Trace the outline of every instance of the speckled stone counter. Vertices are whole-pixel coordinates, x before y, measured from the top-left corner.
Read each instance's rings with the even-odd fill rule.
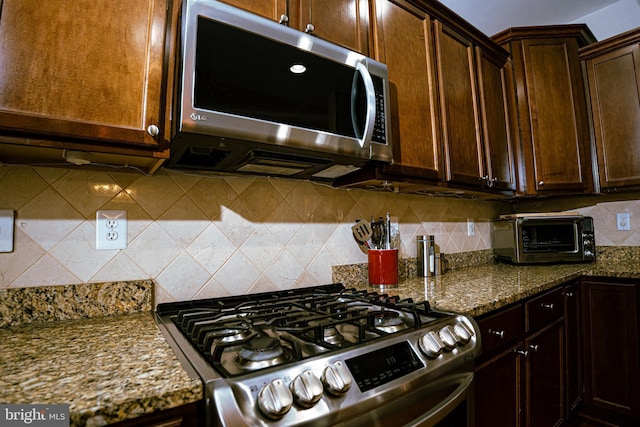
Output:
[[[2,291],[0,298],[1,320],[12,325],[0,328],[0,403],[29,404],[70,404],[71,426],[100,426],[150,413],[202,400],[202,385],[199,379],[189,378],[156,325],[151,307],[151,287],[139,282],[129,283],[120,282],[112,284],[65,286]],[[39,321],[33,322],[34,312]]]
[[[381,288],[368,286],[365,279],[346,275],[342,278],[335,274],[333,280],[343,282],[345,286],[371,290],[416,300],[427,299],[432,307],[439,310],[456,312],[474,316],[482,315],[582,276],[596,276],[640,278],[640,249],[634,248],[600,248],[597,263],[526,266],[517,266],[499,263],[484,264],[447,271],[444,275],[429,278],[410,276],[402,278],[397,287]]]

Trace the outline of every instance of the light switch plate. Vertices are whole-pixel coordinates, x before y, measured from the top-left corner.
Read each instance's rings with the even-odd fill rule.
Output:
[[[14,232],[14,210],[0,210],[0,252],[13,252]]]
[[[96,249],[101,250],[111,250],[126,249],[127,243],[127,212],[124,210],[99,210],[96,214]]]

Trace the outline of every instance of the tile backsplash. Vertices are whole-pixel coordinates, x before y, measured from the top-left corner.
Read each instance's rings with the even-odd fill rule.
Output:
[[[156,284],[156,302],[231,295],[331,283],[333,265],[366,263],[366,256],[358,248],[351,235],[351,226],[356,219],[383,216],[387,212],[398,219],[400,226],[400,258],[416,257],[415,235],[433,234],[442,253],[458,253],[491,248],[490,220],[513,208],[510,204],[461,198],[421,195],[407,195],[381,191],[335,189],[325,185],[296,180],[227,176],[210,177],[162,170],[153,176],[107,171],[18,166],[1,166],[0,171],[0,209],[15,210],[15,240],[13,253],[0,253],[0,289],[39,286],[152,279]],[[578,209],[596,218],[596,239],[599,245],[640,245],[640,227],[634,227],[634,215],[640,222],[640,201],[631,200],[622,202],[596,203]],[[123,250],[95,250],[95,217],[98,209],[126,210],[128,218],[128,247]],[[632,232],[616,232],[614,211],[630,211]],[[467,218],[475,221],[475,236],[467,236]]]
[[[305,181],[251,177],[207,177],[163,170],[152,176],[123,173],[4,165],[0,170],[0,209],[16,210],[14,252],[0,254],[0,288],[57,285],[126,280],[152,279],[157,283],[156,302],[221,296],[330,283],[333,265],[366,263],[366,256],[358,248],[351,235],[351,226],[356,219],[383,216],[387,211],[399,219],[401,238],[400,257],[415,257],[415,235],[433,233],[442,252],[449,253],[490,248],[490,221],[504,206],[498,203],[445,197],[406,195],[374,191],[337,189]],[[95,217],[98,209],[126,210],[128,218],[128,247],[123,250],[95,250]],[[476,224],[475,236],[467,236],[467,218],[473,218]]]

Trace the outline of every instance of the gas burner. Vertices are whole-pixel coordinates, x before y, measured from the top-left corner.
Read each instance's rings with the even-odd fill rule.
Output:
[[[219,343],[229,344],[233,343],[247,340],[251,336],[252,332],[249,326],[231,326],[218,328],[207,332],[205,340],[212,340]]]
[[[255,370],[277,365],[289,361],[290,357],[285,351],[278,339],[267,336],[258,336],[242,344],[242,348],[235,358],[239,365],[248,370]]]
[[[324,341],[330,344],[334,344],[334,345],[338,344],[343,341],[344,341],[344,337],[337,329],[335,325],[332,325],[332,326],[324,328]]]
[[[391,333],[397,332],[404,329],[408,327],[398,312],[385,310],[380,311],[372,312],[373,321],[373,325],[375,328],[384,332]]]

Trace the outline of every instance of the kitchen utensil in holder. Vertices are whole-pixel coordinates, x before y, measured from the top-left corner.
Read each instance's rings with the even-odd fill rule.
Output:
[[[398,249],[369,249],[368,254],[368,266],[369,286],[375,286],[394,287],[398,285]]]

